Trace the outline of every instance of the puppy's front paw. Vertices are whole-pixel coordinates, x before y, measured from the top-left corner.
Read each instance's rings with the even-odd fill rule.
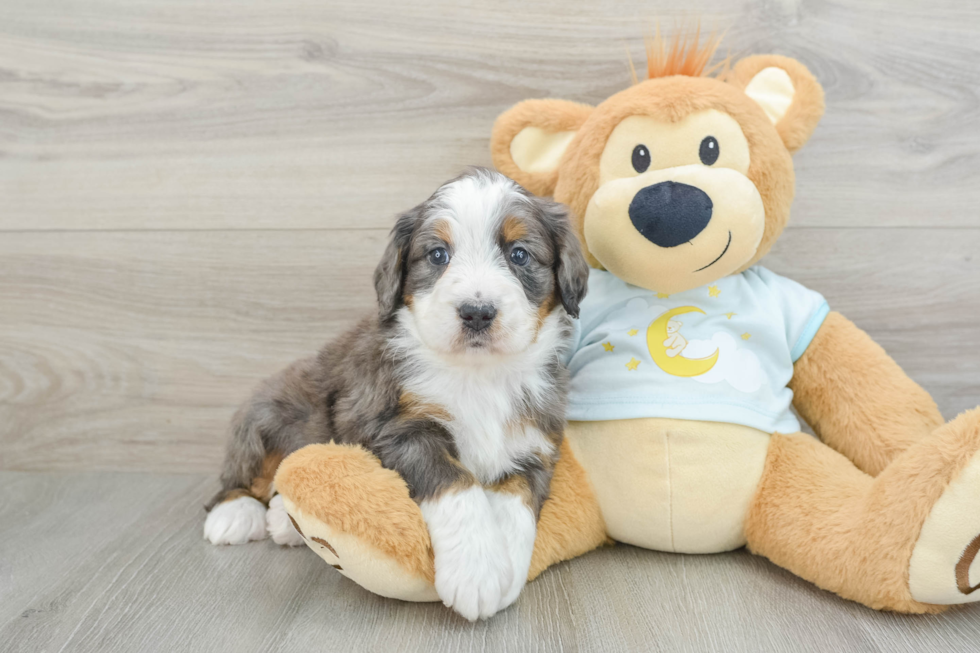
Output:
[[[421,506],[431,537],[435,559],[435,586],[438,594],[445,604],[470,621],[491,616],[496,613],[505,594],[513,584],[513,567],[502,536],[482,487],[473,487],[462,491],[445,495],[436,500],[423,502]]]
[[[505,545],[514,573],[513,582],[503,593],[498,609],[502,610],[515,602],[526,583],[536,536],[536,520],[534,514],[521,497],[503,492],[488,491],[487,496],[499,528],[505,535]]]
[[[257,500],[251,497],[244,496],[217,505],[208,513],[204,527],[204,538],[216,545],[225,544],[236,545],[266,538],[265,506]]]
[[[470,621],[490,617],[498,611],[505,593],[513,582],[512,566],[506,553],[500,545],[460,535],[450,550],[435,554],[435,586],[438,594],[445,604]]]

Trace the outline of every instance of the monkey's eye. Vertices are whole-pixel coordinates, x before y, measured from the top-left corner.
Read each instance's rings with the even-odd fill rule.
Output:
[[[448,251],[445,248],[439,247],[429,252],[428,257],[431,264],[438,266],[448,265],[450,258]]]
[[[643,173],[649,168],[651,160],[650,154],[648,149],[645,145],[641,144],[633,148],[632,157],[632,167],[639,173]]]
[[[516,247],[512,249],[510,256],[511,261],[516,265],[521,266],[527,265],[530,260],[530,255],[526,250],[520,247]]]
[[[718,142],[714,136],[707,136],[702,141],[700,145],[699,156],[701,161],[704,165],[711,166],[718,160],[720,153],[720,148]]]

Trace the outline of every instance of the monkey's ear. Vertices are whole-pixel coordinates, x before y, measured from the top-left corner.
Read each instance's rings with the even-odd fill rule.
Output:
[[[536,195],[551,196],[558,181],[558,168],[562,158],[578,130],[591,113],[593,107],[564,100],[547,99],[543,100],[528,100],[519,103],[499,116],[494,125],[491,138],[491,153],[494,164],[498,170],[523,186]]]
[[[740,60],[734,67],[726,80],[741,89],[761,106],[775,127],[787,149],[792,153],[802,147],[809,139],[824,112],[824,93],[820,84],[804,65],[793,59],[777,55],[756,55]]]

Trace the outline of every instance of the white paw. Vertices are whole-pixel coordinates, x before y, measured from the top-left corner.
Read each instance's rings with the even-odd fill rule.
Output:
[[[262,503],[251,497],[240,497],[236,499],[218,504],[208,513],[204,526],[204,538],[214,544],[229,544],[233,545],[242,544],[255,540],[260,540],[266,538],[265,508]]]
[[[448,493],[436,500],[422,502],[421,507],[432,541],[434,555],[436,591],[445,604],[470,621],[491,616],[497,612],[504,595],[511,586],[513,579],[513,569],[504,541],[483,489],[477,486],[455,493]]]
[[[294,547],[301,546],[305,543],[303,538],[293,525],[283,504],[282,495],[276,494],[271,500],[265,516],[267,530],[273,541],[277,544]]]
[[[505,538],[505,545],[514,573],[513,581],[503,594],[498,609],[502,610],[516,601],[526,583],[536,536],[536,521],[534,515],[521,498],[511,494],[488,491],[487,496],[498,525]]]

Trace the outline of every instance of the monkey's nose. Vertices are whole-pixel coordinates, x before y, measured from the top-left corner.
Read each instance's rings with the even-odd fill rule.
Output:
[[[705,229],[712,217],[713,204],[707,193],[694,186],[671,181],[666,181],[643,188],[634,197],[629,208],[629,217],[635,228],[648,240],[661,247],[673,247],[689,242]]]

